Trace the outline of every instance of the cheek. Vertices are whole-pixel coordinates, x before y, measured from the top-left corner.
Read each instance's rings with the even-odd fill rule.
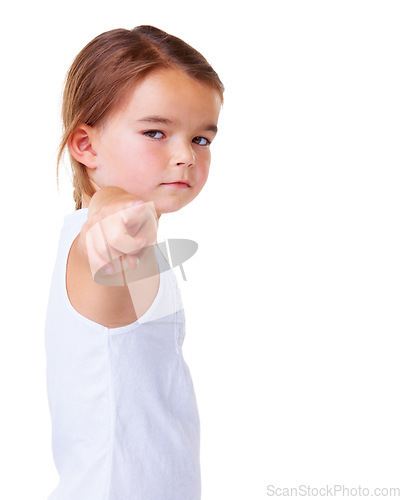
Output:
[[[140,147],[133,148],[131,152],[131,156],[130,160],[133,165],[135,165],[137,171],[148,174],[155,173],[163,168],[164,168],[164,156],[161,149],[153,147],[154,145],[141,144]]]
[[[148,171],[150,166],[158,164],[156,162],[160,157],[160,153],[151,144],[147,144],[143,139],[130,136],[126,137],[115,138],[111,146],[112,150],[113,148],[114,160],[119,163],[117,167],[141,172],[144,171]]]
[[[197,168],[197,172],[195,177],[196,181],[196,187],[194,193],[196,197],[202,190],[206,183],[208,178],[209,172],[210,161],[205,163],[205,161],[203,162],[198,162]]]
[[[198,171],[199,169],[199,177],[202,179],[207,180],[210,168],[211,158],[211,156],[210,151],[206,151],[203,156],[199,159],[198,166],[199,166]]]
[[[130,151],[127,142],[117,134],[110,134],[104,138],[102,146],[99,151],[97,151],[99,163],[100,161],[100,166],[108,171],[114,172],[122,169],[128,158],[130,158]]]
[[[141,147],[125,150],[125,154],[121,158],[125,177],[131,181],[135,182],[139,186],[143,186],[152,185],[160,176],[164,168],[163,157],[162,153],[156,149],[142,144]]]
[[[153,166],[155,168],[162,163],[165,157],[165,153],[163,152],[163,148],[159,147],[155,147],[158,145],[152,144],[148,144],[145,140],[136,148],[136,152],[138,160],[140,160],[141,164],[151,167]]]

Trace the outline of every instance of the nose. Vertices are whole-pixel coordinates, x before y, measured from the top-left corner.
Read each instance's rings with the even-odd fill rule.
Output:
[[[174,148],[173,159],[172,158],[173,163],[177,166],[186,166],[191,167],[195,165],[196,161],[195,154],[193,150],[192,145],[188,144],[176,144]]]

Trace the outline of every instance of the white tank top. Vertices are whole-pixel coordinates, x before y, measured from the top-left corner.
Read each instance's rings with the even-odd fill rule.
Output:
[[[47,314],[45,338],[46,342],[48,399],[52,422],[52,440],[54,461],[60,477],[58,486],[48,500],[200,500],[199,425],[198,410],[190,374],[181,351],[185,333],[185,317],[176,277],[158,248],[156,252],[160,274],[160,283],[157,296],[148,311],[134,323],[120,328],[107,328],[84,317],[74,309],[69,301],[66,288],[66,266],[70,247],[87,219],[87,209],[82,209],[66,216],[61,233],[58,253],[52,280]],[[171,312],[165,316],[167,303]]]

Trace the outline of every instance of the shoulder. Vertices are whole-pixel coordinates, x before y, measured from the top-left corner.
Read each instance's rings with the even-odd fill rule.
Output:
[[[80,314],[94,322],[109,328],[113,328],[127,325],[135,322],[137,318],[128,289],[125,287],[109,287],[97,284],[93,279],[88,259],[80,247],[79,237],[81,237],[79,232],[73,241],[69,252],[66,269],[66,286],[68,298],[73,308]]]

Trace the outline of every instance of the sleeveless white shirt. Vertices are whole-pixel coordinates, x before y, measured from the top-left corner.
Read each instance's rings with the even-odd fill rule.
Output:
[[[61,233],[58,253],[51,285],[45,330],[48,397],[52,423],[52,440],[54,461],[60,477],[58,486],[48,500],[200,500],[199,425],[198,411],[191,377],[181,351],[185,333],[185,317],[176,277],[158,248],[155,245],[160,275],[160,283],[157,296],[148,311],[134,323],[120,328],[107,328],[84,317],[74,309],[69,301],[66,288],[66,267],[69,251],[73,242],[87,218],[87,209],[81,209],[66,217]]]

